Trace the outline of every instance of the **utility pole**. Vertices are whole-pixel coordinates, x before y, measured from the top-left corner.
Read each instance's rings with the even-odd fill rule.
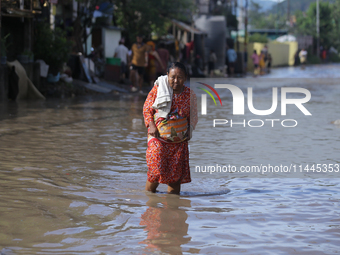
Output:
[[[248,6],[248,0],[245,0],[244,13],[244,45],[243,59],[243,63],[245,63],[246,58],[248,58],[247,43],[247,34],[248,18],[248,10],[247,12]],[[243,70],[244,70],[246,76],[247,72],[247,66],[245,66]],[[247,61],[246,62],[247,64]]]
[[[290,26],[290,0],[287,0],[287,18],[288,26]]]
[[[278,27],[279,23],[278,25],[279,19],[279,6],[280,0],[277,0],[276,5],[276,9],[277,15],[275,23],[276,33],[276,37],[280,36],[278,34]]]
[[[236,46],[237,50],[235,51],[239,52],[239,43],[238,38],[239,40],[238,35],[239,35],[238,24],[236,27]],[[237,18],[237,0],[235,0],[234,5],[235,11],[235,15]]]
[[[245,5],[244,14],[245,18],[244,23],[244,44],[246,50],[247,42],[247,37],[248,37],[247,33],[248,19],[248,0],[245,0]]]
[[[238,19],[239,21],[238,26],[241,30],[242,28],[242,27],[244,20],[244,9],[243,0],[239,0],[240,8],[240,10]]]
[[[319,20],[319,0],[317,0],[316,3],[316,24],[317,40],[317,56],[319,59],[320,55],[320,32],[319,25],[320,27]]]

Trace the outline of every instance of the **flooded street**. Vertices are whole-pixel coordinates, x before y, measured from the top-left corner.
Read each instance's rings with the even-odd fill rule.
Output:
[[[226,108],[216,108],[211,115],[199,116],[199,123],[190,144],[191,183],[182,185],[181,196],[165,194],[166,185],[160,185],[159,193],[153,194],[144,191],[147,170],[145,156],[147,147],[146,130],[143,122],[142,109],[145,97],[134,95],[125,95],[114,97],[98,96],[40,102],[0,103],[0,254],[113,254],[119,252],[123,254],[334,254],[340,253],[340,172],[319,173],[303,171],[292,174],[232,173],[205,173],[196,171],[196,166],[232,164],[236,167],[265,164],[284,165],[340,164],[340,123],[333,122],[340,119],[340,65],[307,66],[306,71],[299,68],[287,68],[273,69],[271,74],[264,78],[224,79],[228,83],[238,85],[244,92],[246,87],[254,87],[254,105],[260,109],[270,109],[272,94],[271,87],[302,87],[311,91],[311,100],[304,105],[313,115],[305,117],[297,107],[287,106],[287,117],[281,116],[280,107],[270,117],[277,119],[297,119],[298,127],[288,129],[281,126],[257,128],[244,127],[222,127],[212,128],[212,119],[231,118],[232,100],[229,92],[220,92],[221,98]],[[234,119],[266,119],[262,116],[254,117],[247,110],[245,115]],[[219,83],[218,79],[212,79],[210,84]]]

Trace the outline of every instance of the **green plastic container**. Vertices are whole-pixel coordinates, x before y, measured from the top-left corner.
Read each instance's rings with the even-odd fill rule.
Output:
[[[121,59],[119,58],[106,58],[106,62],[107,64],[120,66],[121,64]]]

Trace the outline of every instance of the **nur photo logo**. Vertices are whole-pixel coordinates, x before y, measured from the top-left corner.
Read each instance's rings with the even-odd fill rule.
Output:
[[[253,98],[253,87],[247,87],[247,95],[246,97],[241,89],[235,85],[227,84],[215,84],[214,87],[202,82],[196,82],[209,89],[216,95],[222,107],[222,101],[220,96],[215,89],[227,89],[227,93],[231,93],[232,97],[232,115],[245,115],[245,98],[247,98],[247,102],[248,110],[253,114],[259,116],[267,116],[274,113],[278,107],[279,87],[272,87],[272,103],[270,109],[259,110],[254,107]],[[310,101],[311,97],[311,93],[308,89],[297,87],[280,87],[281,97],[280,99],[281,103],[281,116],[287,116],[287,105],[294,105],[306,116],[310,116],[312,115],[307,109],[304,104]],[[241,122],[236,122],[231,119],[214,119],[213,124],[213,128],[217,125],[225,125],[229,123],[231,127],[238,125],[253,127],[262,127],[266,123],[271,123],[271,127],[274,127],[274,122],[281,122],[282,127],[295,127],[299,123],[294,119],[283,119],[285,120],[277,119],[251,119],[247,121],[245,119]],[[208,90],[204,88],[198,87],[197,88],[207,93],[206,94],[201,94],[201,116],[207,115],[208,109],[207,102],[207,94],[212,98],[216,107],[217,105],[214,95]],[[294,94],[294,98],[288,98],[287,94]]]
[[[201,113],[202,115],[206,115],[207,113],[207,96],[206,94],[202,94],[201,97]],[[215,93],[215,94],[218,98],[220,102],[220,103],[222,107],[222,101],[219,95],[214,88],[207,84],[201,82],[197,82],[205,86]],[[197,87],[200,89],[204,91],[208,94],[210,95],[210,96],[213,100],[215,104],[215,106],[217,105],[216,101],[213,95],[207,90],[203,88]]]

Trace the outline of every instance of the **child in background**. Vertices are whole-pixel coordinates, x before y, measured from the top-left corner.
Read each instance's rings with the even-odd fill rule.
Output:
[[[268,53],[267,64],[267,73],[270,73],[271,65],[272,61],[272,57],[270,53]]]
[[[265,55],[262,51],[259,57],[259,61],[260,75],[266,74],[265,73],[265,66],[266,68],[265,59]]]
[[[254,67],[254,77],[256,77],[259,73],[259,57],[256,51],[255,49],[251,57],[253,61]]]
[[[215,54],[213,50],[210,50],[209,58],[208,67],[208,72],[211,77],[213,76],[213,72],[215,68],[215,63],[217,60],[216,54]]]
[[[301,65],[301,69],[305,69],[305,66],[307,58],[307,54],[308,54],[306,50],[304,48],[300,51],[299,56]]]

